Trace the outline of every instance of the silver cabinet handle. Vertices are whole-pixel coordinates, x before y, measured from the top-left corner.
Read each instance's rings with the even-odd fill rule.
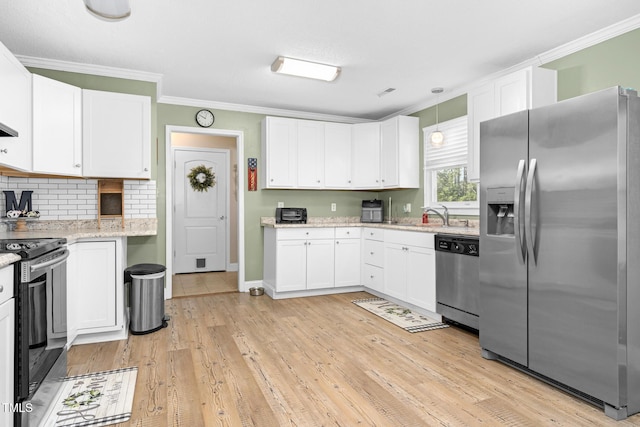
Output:
[[[0,285],[0,293],[4,291],[4,286],[2,285]]]
[[[535,177],[537,165],[537,159],[531,159],[527,178],[525,194],[525,238],[529,259],[533,261],[534,265],[536,264],[535,241],[534,228],[532,222],[533,187],[535,184]]]
[[[336,244],[339,244],[339,241],[336,241]]]
[[[78,163],[74,165],[75,168],[79,168],[82,166],[80,165],[82,164]]]
[[[224,214],[223,216],[220,216],[219,218],[220,220],[224,220],[225,218]]]
[[[6,148],[2,149],[0,149],[0,153],[8,154],[6,153],[8,153],[8,149]]]
[[[149,171],[149,169],[145,167],[144,170],[145,172]]]
[[[521,159],[518,164],[516,179],[514,199],[514,228],[516,247],[517,254],[520,263],[524,263],[526,255],[526,246],[522,234],[525,230],[521,230],[521,223],[520,219],[521,215],[521,200],[524,195],[522,188],[524,182],[525,160]]]

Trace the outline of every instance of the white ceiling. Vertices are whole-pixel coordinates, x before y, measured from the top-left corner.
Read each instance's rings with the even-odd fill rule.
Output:
[[[537,55],[639,14],[640,2],[636,0],[544,0],[526,1],[502,0],[322,0],[131,0],[132,16],[124,21],[112,23],[99,20],[85,11],[83,0],[4,0],[0,21],[0,40],[16,55],[156,73],[161,75],[162,96],[309,112],[363,119],[378,119],[434,99],[431,88],[441,86],[448,92],[488,75],[530,59]],[[342,66],[342,73],[335,82],[329,83],[273,74],[269,66],[278,55],[282,55]],[[389,87],[395,90],[382,98],[376,95]]]

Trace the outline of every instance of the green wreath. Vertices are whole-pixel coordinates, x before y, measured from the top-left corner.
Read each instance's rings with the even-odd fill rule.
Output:
[[[204,191],[208,191],[209,188],[215,186],[216,182],[215,175],[212,171],[212,169],[207,167],[203,165],[200,165],[193,168],[187,176],[189,179],[191,187],[196,191],[202,192]]]
[[[84,390],[84,391],[69,395],[63,402],[63,405],[72,408],[78,408],[81,406],[87,406],[92,404],[101,397],[102,393],[97,390]]]

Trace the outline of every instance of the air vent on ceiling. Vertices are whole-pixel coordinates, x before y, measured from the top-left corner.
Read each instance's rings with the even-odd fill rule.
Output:
[[[378,97],[382,97],[396,90],[395,88],[388,88],[383,91],[377,94]]]

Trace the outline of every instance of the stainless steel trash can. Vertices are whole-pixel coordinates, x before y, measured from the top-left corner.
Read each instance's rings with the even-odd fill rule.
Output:
[[[40,347],[46,344],[47,340],[47,314],[46,291],[46,280],[34,282],[29,283],[29,348],[33,348]]]
[[[140,335],[150,333],[158,330],[167,326],[168,319],[165,315],[164,306],[164,300],[165,266],[157,264],[137,264],[126,269],[124,281],[129,284],[130,323],[129,328],[132,334]]]

